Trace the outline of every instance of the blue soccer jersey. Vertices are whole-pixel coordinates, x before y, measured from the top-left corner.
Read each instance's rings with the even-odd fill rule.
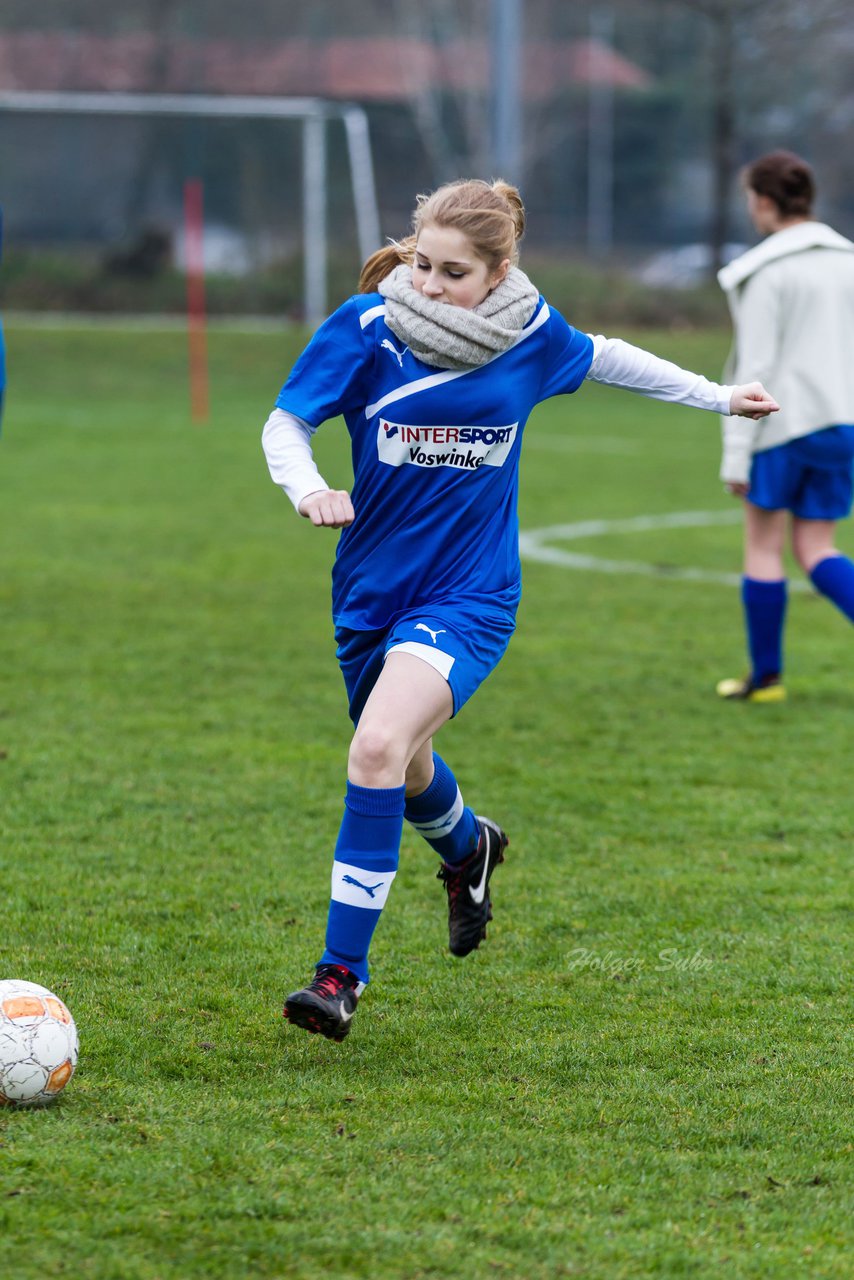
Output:
[[[341,532],[333,574],[333,614],[336,625],[355,630],[385,629],[401,614],[426,605],[469,602],[480,610],[516,611],[521,589],[517,508],[519,457],[524,426],[535,404],[554,395],[574,392],[585,378],[594,356],[591,338],[575,330],[541,298],[533,316],[512,348],[480,367],[465,371],[440,370],[419,361],[385,324],[385,307],[379,293],[351,297],[320,327],[301,356],[277,398],[276,405],[314,426],[343,414],[352,441],[354,523]]]

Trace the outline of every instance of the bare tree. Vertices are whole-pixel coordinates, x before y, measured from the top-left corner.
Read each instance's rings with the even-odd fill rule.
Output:
[[[710,45],[707,75],[710,97],[712,194],[709,237],[714,271],[722,264],[724,247],[730,235],[730,213],[732,186],[744,138],[753,131],[747,118],[747,102],[761,117],[772,121],[775,110],[791,119],[804,118],[809,97],[804,84],[810,77],[810,62],[818,56],[818,67],[812,77],[817,95],[828,109],[833,99],[826,93],[832,84],[837,95],[843,84],[851,82],[854,20],[849,5],[840,0],[666,0],[667,6],[702,19]],[[847,30],[849,37],[847,76],[838,77],[842,59],[838,37]]]
[[[489,56],[483,47],[489,26],[489,0],[394,0],[394,31],[402,38],[418,42],[430,55],[433,71],[413,62],[403,68],[408,72],[411,103],[416,124],[434,168],[435,179],[440,182],[467,172],[487,172],[489,159],[489,101],[485,87],[476,74],[466,75],[460,59]]]
[[[129,184],[125,206],[125,222],[127,227],[132,228],[139,224],[140,214],[145,212],[149,194],[163,149],[164,123],[154,117],[142,122],[142,134],[132,178]],[[171,34],[179,0],[145,0],[145,30],[152,36],[152,47],[147,69],[145,90],[152,92],[165,89],[168,72]]]

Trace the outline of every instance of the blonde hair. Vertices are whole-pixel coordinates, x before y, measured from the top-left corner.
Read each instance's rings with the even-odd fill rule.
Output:
[[[397,266],[403,263],[411,265],[420,231],[426,224],[457,229],[468,237],[476,253],[493,273],[506,258],[514,265],[518,262],[518,244],[524,233],[526,220],[524,207],[518,189],[500,178],[490,183],[477,178],[445,184],[432,193],[418,195],[412,220],[413,234],[401,240],[393,240],[369,257],[362,268],[358,287],[360,293],[374,292],[380,282]]]

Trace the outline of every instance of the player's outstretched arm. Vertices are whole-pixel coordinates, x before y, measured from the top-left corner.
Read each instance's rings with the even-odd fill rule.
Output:
[[[771,413],[779,411],[780,406],[759,381],[746,384],[738,385],[733,388],[730,404],[730,414],[734,416],[741,416],[756,420],[767,416]]]
[[[355,515],[349,493],[345,491],[326,489],[311,493],[301,500],[298,507],[299,514],[309,519],[316,527],[342,528],[354,522]]]
[[[592,381],[632,391],[648,397],[713,411],[725,416],[744,416],[760,418],[778,410],[779,406],[759,382],[732,386],[722,386],[620,339],[607,338],[602,335],[589,335],[593,344],[593,358],[586,377]]]

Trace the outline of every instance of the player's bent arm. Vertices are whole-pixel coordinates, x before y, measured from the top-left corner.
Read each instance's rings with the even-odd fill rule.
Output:
[[[340,528],[353,522],[354,514],[349,495],[346,491],[331,490],[319,472],[313,458],[310,441],[315,429],[309,423],[277,407],[269,417],[262,433],[262,443],[272,479],[282,487],[299,514],[309,519],[316,526]]]
[[[779,408],[773,401],[770,410],[765,407],[765,398],[770,399],[761,384],[757,382],[734,387],[730,415],[722,419],[723,450],[719,475],[728,492],[736,496],[744,497],[748,490],[752,459],[760,430],[756,420]]]
[[[284,491],[298,512],[305,498],[320,491],[328,491],[328,486],[314,462],[310,441],[315,429],[309,423],[277,407],[269,416],[262,433],[262,443],[271,477]]]
[[[754,449],[759,428],[756,423],[743,417],[726,416],[722,420],[722,440],[723,446],[719,477],[732,492],[732,486],[746,484],[749,477]]]
[[[589,335],[594,345],[593,358],[587,377],[591,381],[624,389],[649,397],[708,410],[725,415],[763,416],[780,408],[758,382],[736,387],[720,385],[620,339]]]

